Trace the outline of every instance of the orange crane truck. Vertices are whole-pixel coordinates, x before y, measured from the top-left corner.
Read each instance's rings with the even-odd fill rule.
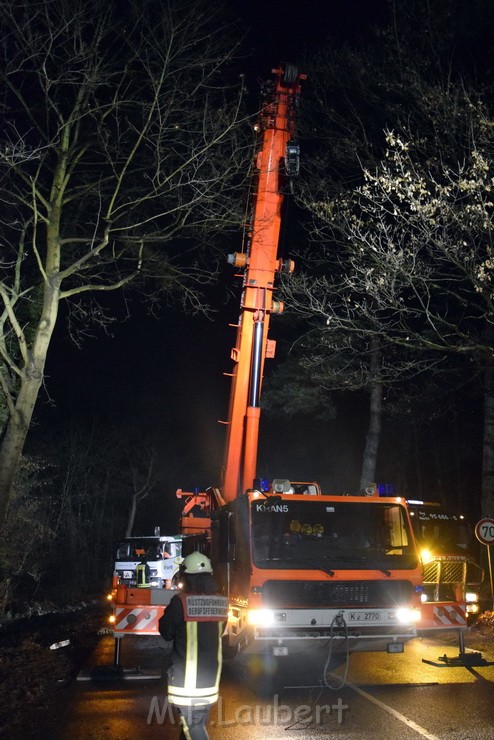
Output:
[[[262,104],[257,123],[256,177],[252,213],[242,249],[228,258],[243,280],[235,346],[232,350],[233,367],[222,485],[189,493],[178,489],[177,496],[184,499],[180,531],[212,557],[216,577],[230,604],[225,654],[233,657],[239,651],[278,655],[306,653],[308,646],[328,646],[336,652],[371,651],[403,652],[405,642],[417,635],[417,629],[448,627],[464,632],[466,621],[461,615],[462,604],[457,597],[459,618],[444,626],[423,589],[423,572],[405,499],[399,496],[380,497],[374,486],[357,496],[324,494],[316,482],[300,482],[278,477],[266,485],[256,476],[261,392],[265,360],[274,356],[276,343],[268,336],[271,315],[282,313],[283,305],[275,296],[277,275],[294,271],[294,262],[278,255],[283,202],[299,169],[299,147],[296,135],[296,120],[301,84],[305,78],[292,64],[272,70],[273,76],[263,87]],[[166,589],[140,588],[119,585],[115,607],[115,665],[119,664],[120,638],[127,634],[158,634],[157,622],[173,593]]]
[[[201,522],[193,510],[207,512],[201,523],[211,534],[211,553],[215,574],[230,604],[225,653],[232,656],[241,651],[285,655],[306,650],[308,645],[330,645],[336,652],[378,650],[402,653],[404,643],[415,636],[421,613],[422,572],[405,500],[399,497],[383,500],[373,488],[361,495],[325,495],[316,482],[297,482],[277,477],[264,487],[256,476],[261,392],[265,359],[274,356],[275,342],[267,336],[271,317],[284,309],[275,296],[275,280],[280,273],[292,273],[295,264],[278,254],[283,201],[299,168],[299,147],[296,134],[298,100],[304,78],[292,64],[273,70],[273,76],[263,87],[262,104],[257,124],[256,183],[251,217],[242,251],[229,256],[229,262],[237,269],[243,282],[235,345],[232,352],[233,367],[222,486],[193,494],[177,493],[187,498],[181,531],[196,531]]]

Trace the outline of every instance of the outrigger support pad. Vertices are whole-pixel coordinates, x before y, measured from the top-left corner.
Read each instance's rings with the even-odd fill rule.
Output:
[[[459,641],[459,652],[457,656],[451,657],[445,654],[438,658],[439,663],[430,660],[422,659],[422,662],[439,667],[465,667],[467,668],[494,665],[494,663],[486,661],[480,652],[470,651],[472,652],[466,652],[465,647],[465,637],[464,630],[460,630],[458,635]]]
[[[468,668],[473,667],[487,666],[494,665],[494,662],[489,662],[485,660],[480,652],[461,652],[456,656],[451,657],[446,655],[444,655],[438,658],[439,663],[430,660],[422,659],[422,662],[439,667],[464,667]]]
[[[100,681],[143,680],[160,680],[162,675],[160,670],[142,668],[138,667],[132,668],[125,668],[121,666],[107,665],[98,665],[86,670],[82,670],[77,677],[77,681],[91,681],[96,682]]]

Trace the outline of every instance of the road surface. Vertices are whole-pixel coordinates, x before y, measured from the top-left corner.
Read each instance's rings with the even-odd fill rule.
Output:
[[[494,665],[475,667],[451,667],[437,659],[445,654],[451,657],[458,656],[457,644],[442,644],[435,640],[419,638],[407,643],[404,654],[392,655],[377,653],[354,654],[323,677],[328,647],[317,644],[303,659],[285,658],[278,671],[266,661],[246,655],[224,663],[219,702],[212,712],[209,730],[211,740],[264,740],[294,738],[309,740],[321,738],[380,740],[418,740],[422,738],[452,740],[489,740],[494,737]],[[170,652],[161,638],[124,638],[121,661],[127,668],[124,679],[110,680],[87,665],[78,682],[70,704],[61,710],[58,734],[59,740],[144,740],[159,738],[174,740],[179,736],[179,727],[165,700],[166,680],[135,679],[136,675],[151,673],[164,676]],[[113,638],[104,636],[92,658],[92,664],[111,666],[113,657]],[[494,650],[482,654],[485,661],[494,663]],[[130,671],[138,665],[141,674]],[[424,659],[437,664],[423,663]]]

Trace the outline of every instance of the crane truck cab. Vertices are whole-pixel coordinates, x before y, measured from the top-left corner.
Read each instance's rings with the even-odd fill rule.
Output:
[[[454,603],[464,604],[467,616],[477,614],[479,610],[479,588],[483,580],[483,570],[479,565],[473,526],[467,516],[438,502],[409,499],[408,503],[412,524],[419,549],[423,571],[423,603],[429,605],[444,603],[444,609]]]
[[[167,606],[179,587],[179,568],[185,557],[195,550],[205,552],[209,545],[206,533],[145,536],[125,538],[119,541],[116,548],[112,591],[109,597],[112,602],[112,613],[109,618],[115,640],[114,666],[120,666],[121,639],[125,636],[153,636],[159,634],[158,623]],[[144,564],[148,566],[148,579],[145,583],[139,582],[136,571]]]
[[[225,642],[226,654],[271,652],[275,656],[301,653],[315,643],[326,644],[330,639],[335,652],[372,651],[402,652],[404,643],[416,636],[416,626],[420,618],[422,582],[420,563],[405,502],[402,498],[383,500],[376,495],[354,496],[283,492],[267,494],[253,489],[220,508],[212,528],[212,555],[217,580],[230,601],[230,614]]]
[[[136,569],[139,565],[144,563],[149,566],[149,586],[157,588],[172,588],[173,580],[177,573],[182,559],[182,535],[171,535],[167,536],[151,536],[126,538],[118,542],[115,555],[114,572],[119,584],[131,587],[136,587]]]

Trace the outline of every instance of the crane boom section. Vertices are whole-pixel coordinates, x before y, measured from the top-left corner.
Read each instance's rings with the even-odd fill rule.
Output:
[[[230,262],[245,270],[236,342],[232,352],[234,364],[230,400],[223,480],[223,496],[226,501],[232,501],[241,493],[252,487],[256,472],[260,409],[259,401],[265,359],[275,344],[267,340],[271,313],[280,312],[280,306],[273,299],[274,284],[276,273],[284,269],[290,270],[292,263],[284,263],[278,256],[282,204],[289,177],[298,172],[298,148],[295,141],[295,114],[301,81],[306,75],[299,75],[295,67],[286,64],[285,69],[272,70],[276,77],[264,86],[264,102],[260,112],[257,128],[260,132],[260,144],[256,158],[257,178],[252,219],[248,232],[244,252],[230,256]]]

